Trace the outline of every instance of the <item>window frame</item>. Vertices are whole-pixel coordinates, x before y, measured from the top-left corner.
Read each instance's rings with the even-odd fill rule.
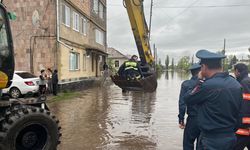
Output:
[[[69,70],[72,71],[79,71],[80,69],[80,53],[74,52],[70,52],[69,55]],[[76,60],[73,60],[71,56],[72,56],[72,54],[76,56],[76,58],[75,56]],[[74,67],[72,63],[72,62],[75,63],[76,63]],[[76,62],[73,62],[74,61]]]
[[[99,7],[98,12],[98,16],[102,19],[104,19],[104,6],[100,1],[98,7]],[[102,11],[101,9],[102,7]],[[100,8],[100,6],[101,6],[101,7]]]
[[[71,17],[70,19],[71,14],[71,10],[70,7],[65,4],[62,4],[62,9],[61,13],[62,17],[62,24],[63,24],[68,27],[70,27],[71,23],[70,24],[71,20]],[[64,19],[63,17],[64,14]],[[64,7],[64,11],[63,9]]]
[[[75,11],[72,12],[73,18],[72,17],[73,23],[73,30],[77,31],[78,32],[79,32],[80,26],[80,22],[79,24],[80,17],[79,13],[78,13]]]
[[[120,61],[119,60],[115,60],[114,65],[115,65],[115,69],[116,68],[120,67]],[[117,65],[118,65],[118,66],[117,67]]]
[[[93,12],[96,14],[98,14],[99,8],[99,0],[93,0]]]
[[[81,29],[81,34],[85,36],[87,36],[88,26],[87,22],[87,18],[82,16],[80,20],[81,20],[81,26],[82,24]]]
[[[105,36],[104,38],[105,34],[102,30],[98,29],[95,29],[95,42],[103,46],[104,46],[105,42]]]

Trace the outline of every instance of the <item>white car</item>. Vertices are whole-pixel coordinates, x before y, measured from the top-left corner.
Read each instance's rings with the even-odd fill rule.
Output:
[[[33,94],[38,93],[39,87],[39,78],[36,76],[28,72],[24,71],[15,71],[13,78],[12,83],[10,87],[2,90],[3,95],[4,94],[8,94],[13,98],[17,98],[21,96],[22,95],[29,94]]]

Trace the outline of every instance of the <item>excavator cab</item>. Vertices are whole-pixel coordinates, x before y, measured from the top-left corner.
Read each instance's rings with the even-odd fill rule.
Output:
[[[9,19],[10,16],[11,18],[11,14],[7,12],[5,7],[4,5],[0,3],[0,89],[6,88],[6,87],[10,86],[12,78],[13,78],[14,70],[14,59],[13,44],[10,26]]]

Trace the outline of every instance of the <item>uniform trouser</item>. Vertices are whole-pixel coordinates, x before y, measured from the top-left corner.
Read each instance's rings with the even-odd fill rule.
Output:
[[[198,148],[198,150],[233,150],[236,143],[236,137],[234,132],[230,133],[225,133],[217,134],[213,133],[205,134],[201,132],[199,139]]]
[[[247,149],[250,150],[250,136],[247,136],[237,135],[237,142],[235,146],[234,150],[244,150],[245,147],[249,148]]]
[[[198,143],[199,134],[200,136],[200,131],[197,124],[197,117],[195,116],[188,116],[185,129],[184,130],[183,146],[183,150],[194,150],[194,145],[195,139]]]

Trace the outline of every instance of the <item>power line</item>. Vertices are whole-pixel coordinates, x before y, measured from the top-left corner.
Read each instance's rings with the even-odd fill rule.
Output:
[[[230,5],[205,5],[201,6],[203,5],[192,6],[188,7],[190,6],[159,6],[155,5],[154,8],[215,8],[230,7],[250,7],[250,4],[234,4]],[[116,4],[111,4],[108,6],[121,7],[123,6]]]
[[[200,0],[197,0],[192,3],[187,7],[185,7],[185,9],[172,18],[168,21],[171,22],[176,19],[176,18],[180,16],[186,11],[198,2]]]
[[[215,5],[201,6],[190,6],[189,8],[208,8],[223,7],[249,7],[250,5],[250,4],[237,4],[233,5]],[[187,6],[157,6],[159,7],[155,6],[155,8],[188,8]]]

